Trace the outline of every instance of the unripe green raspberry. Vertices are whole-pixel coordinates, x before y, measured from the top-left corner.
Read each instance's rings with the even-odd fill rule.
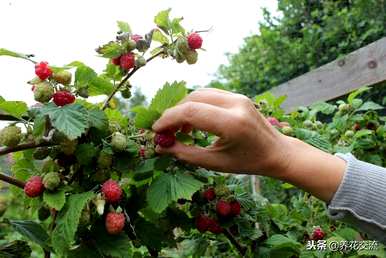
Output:
[[[49,159],[43,163],[42,169],[42,173],[45,173],[46,174],[50,172],[59,172],[60,167],[59,166],[56,162],[51,159]]]
[[[215,187],[215,192],[216,196],[222,197],[223,196],[227,196],[231,194],[231,193],[228,187],[224,185],[219,185]]]
[[[194,64],[196,63],[198,59],[198,55],[197,51],[193,50],[189,50],[185,55],[186,60],[188,64]]]
[[[77,92],[80,97],[87,98],[89,97],[88,89],[87,87],[83,87],[79,89],[78,90]]]
[[[146,50],[150,47],[147,42],[147,41],[143,39],[139,39],[136,43],[136,47],[138,51],[143,52],[148,51]]]
[[[71,82],[72,76],[71,72],[64,70],[54,73],[52,77],[55,81],[64,85],[69,85]]]
[[[189,47],[188,43],[186,38],[182,37],[179,37],[176,41],[176,48],[179,53],[184,56],[191,50]]]
[[[47,174],[46,174],[43,179],[43,184],[45,188],[52,191],[56,189],[59,186],[61,181],[59,173],[55,172],[51,172]]]
[[[129,99],[131,96],[131,90],[129,88],[125,88],[121,90],[121,96],[126,99]]]
[[[78,141],[76,139],[74,140],[70,140],[66,138],[65,140],[61,142],[61,149],[63,153],[67,155],[71,155],[75,152]]]
[[[146,60],[143,56],[139,56],[135,61],[135,66],[137,67],[141,67],[146,65]]]
[[[40,148],[36,148],[33,154],[33,158],[37,160],[42,160],[46,158],[49,154],[50,153],[50,149],[47,147],[38,147]]]
[[[47,219],[50,215],[50,211],[48,207],[42,206],[43,207],[39,208],[38,213],[38,219],[41,221],[43,221]]]
[[[313,122],[309,120],[305,120],[303,123],[303,126],[307,128],[313,128]]]
[[[99,167],[102,168],[107,168],[111,167],[112,163],[113,157],[110,153],[107,152],[102,150],[99,154],[97,162]]]
[[[123,151],[127,148],[127,140],[126,136],[118,132],[117,132],[113,134],[112,138],[111,143],[113,150],[118,152]]]
[[[21,140],[21,129],[18,127],[13,125],[3,128],[0,132],[0,142],[1,144],[9,147],[13,147],[17,145],[18,145]]]
[[[36,84],[34,90],[34,99],[39,102],[44,103],[49,102],[51,99],[54,93],[54,89],[50,83],[46,81],[43,81],[43,82]]]
[[[127,51],[129,51],[130,52],[136,48],[137,44],[134,40],[128,39],[130,40],[125,41],[124,46],[126,47]]]
[[[350,138],[354,136],[356,134],[351,130],[347,130],[345,133],[345,137]]]
[[[343,113],[344,113],[348,112],[351,108],[351,105],[345,103],[341,103],[343,104],[340,104],[338,108],[340,112],[341,111]]]
[[[323,127],[323,123],[321,121],[317,121],[316,120],[315,125],[317,129],[322,129]]]
[[[289,136],[293,134],[293,128],[289,126],[283,126],[281,129],[281,130],[284,135],[288,135]]]

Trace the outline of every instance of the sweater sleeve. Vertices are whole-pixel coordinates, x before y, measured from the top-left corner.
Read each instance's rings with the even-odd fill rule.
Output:
[[[346,170],[342,181],[337,191],[328,205],[328,214],[330,218],[343,221],[353,225],[366,234],[386,245],[386,169],[381,167],[358,160],[350,154],[338,154],[335,155],[346,161]]]

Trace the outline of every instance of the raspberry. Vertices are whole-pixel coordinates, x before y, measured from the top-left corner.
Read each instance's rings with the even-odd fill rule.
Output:
[[[0,140],[1,144],[9,147],[13,147],[17,145],[18,145],[21,140],[21,130],[19,127],[10,125],[4,128],[0,131]]]
[[[226,217],[230,215],[231,213],[231,207],[230,203],[223,200],[219,200],[216,205],[216,211],[219,216]]]
[[[86,98],[90,97],[89,96],[88,88],[87,87],[83,87],[77,90],[77,94],[81,97]]]
[[[117,66],[121,65],[120,64],[120,57],[122,56],[119,56],[111,59],[112,64],[116,65]]]
[[[154,143],[164,148],[167,148],[173,146],[175,143],[176,139],[175,134],[169,131],[166,131],[162,133],[157,133],[154,138]]]
[[[354,131],[351,130],[347,130],[344,135],[346,136],[344,137],[350,138],[354,136],[355,135]]]
[[[357,131],[361,129],[361,125],[359,123],[355,123],[353,127],[352,128],[353,131]]]
[[[45,80],[51,76],[52,75],[52,71],[50,67],[48,66],[48,62],[41,62],[36,64],[35,65],[35,73],[41,80]]]
[[[195,64],[196,63],[198,59],[198,55],[197,51],[193,50],[189,50],[185,55],[185,56],[187,63],[191,65],[191,64]]]
[[[105,226],[108,233],[114,235],[120,234],[122,232],[125,225],[125,217],[123,213],[109,212],[106,217],[105,222]]]
[[[141,67],[146,65],[146,59],[144,57],[140,56],[140,58],[139,56],[135,62],[135,66],[137,67]]]
[[[117,182],[111,179],[108,179],[102,186],[102,192],[104,195],[105,200],[110,203],[116,203],[120,201],[122,197],[122,190]]]
[[[188,43],[186,38],[183,37],[179,37],[176,41],[176,56],[177,54],[181,55],[184,59],[185,61],[185,54],[191,50],[189,47]]]
[[[60,184],[61,180],[59,174],[60,173],[54,172],[50,172],[45,175],[43,179],[43,184],[45,188],[52,191],[56,189]]]
[[[281,130],[284,135],[292,135],[293,133],[293,128],[289,126],[283,126]]]
[[[240,214],[241,210],[241,206],[239,202],[235,200],[236,201],[232,201],[230,204],[231,208],[231,215],[234,216],[238,216]]]
[[[138,51],[143,52],[145,52],[150,46],[147,41],[143,39],[139,39],[136,43],[136,47]]]
[[[139,150],[139,155],[141,158],[145,158],[146,156],[146,150],[144,146],[141,146]]]
[[[339,111],[343,112],[341,113],[345,113],[347,112],[351,109],[351,105],[349,104],[343,103],[338,106]]]
[[[73,103],[75,101],[75,97],[71,92],[67,91],[56,91],[58,92],[54,93],[53,98],[54,103],[58,106],[62,106]]]
[[[281,125],[278,119],[274,117],[268,117],[266,118],[269,123],[273,126],[279,127],[280,129]]]
[[[135,41],[137,43],[140,39],[144,39],[143,38],[142,36],[137,34],[133,34],[131,37],[131,39]]]
[[[24,187],[24,191],[27,196],[30,197],[36,197],[40,196],[43,192],[44,190],[44,186],[42,180],[43,179],[39,176],[33,176],[29,178]]]
[[[50,83],[46,81],[43,81],[43,82],[36,84],[33,91],[34,91],[34,99],[39,102],[44,103],[45,103],[51,100],[52,96],[54,93],[54,89]]]
[[[323,231],[320,227],[316,227],[318,228],[315,228],[312,234],[311,240],[321,240],[325,237],[325,233]]]
[[[121,133],[117,132],[116,132],[112,135],[111,144],[111,145],[114,151],[120,152],[125,150],[127,147],[127,140],[126,136]]]
[[[216,220],[212,219],[210,224],[208,228],[209,231],[215,234],[219,234],[223,232],[223,229]]]
[[[202,40],[201,36],[197,33],[194,32],[187,36],[187,38],[189,47],[194,50],[197,49],[201,48],[203,40]]]
[[[306,120],[303,122],[303,126],[306,128],[313,128],[314,125],[312,121],[310,120]]]
[[[97,163],[100,168],[107,168],[111,167],[112,163],[113,156],[105,151],[101,151],[98,157]]]
[[[129,53],[122,55],[120,58],[120,67],[125,70],[129,70],[135,66],[135,57],[133,53]]]
[[[55,81],[64,85],[67,85],[71,83],[72,75],[71,73],[65,70],[64,70],[57,72],[52,75],[54,76],[52,76]]]
[[[203,192],[203,196],[207,201],[211,201],[215,199],[216,196],[214,188],[210,187],[212,188],[209,188],[205,191]]]
[[[366,129],[371,130],[376,130],[377,129],[377,125],[373,122],[368,122],[366,125]]]
[[[201,214],[196,218],[195,223],[196,227],[200,232],[204,232],[208,229],[212,222],[212,219],[205,215]]]

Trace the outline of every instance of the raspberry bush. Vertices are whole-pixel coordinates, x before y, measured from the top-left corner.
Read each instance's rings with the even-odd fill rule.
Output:
[[[0,101],[0,119],[10,123],[0,131],[1,155],[12,154],[13,162],[9,172],[0,174],[0,179],[12,185],[5,198],[0,194],[0,257],[144,257],[148,256],[177,257],[330,257],[328,252],[322,254],[305,250],[305,241],[313,239],[343,239],[348,240],[367,237],[344,224],[329,221],[324,211],[322,203],[290,185],[267,180],[263,185],[261,194],[253,191],[248,177],[227,175],[186,164],[172,157],[155,154],[156,145],[165,148],[173,146],[177,140],[189,144],[207,146],[216,139],[212,135],[196,130],[189,134],[177,131],[154,134],[150,128],[166,109],[175,105],[189,93],[184,82],[165,83],[148,106],[138,106],[131,109],[136,116],[132,119],[116,106],[117,101],[131,97],[130,79],[141,67],[149,65],[154,58],[170,58],[179,63],[195,64],[206,35],[199,31],[186,31],[181,24],[182,18],[170,18],[170,10],[163,10],[154,19],[156,26],[144,35],[134,34],[126,22],[118,21],[119,31],[115,39],[95,49],[107,63],[104,71],[99,74],[82,62],[75,61],[63,66],[55,66],[51,60],[38,62],[32,56],[0,48],[0,54],[31,61],[31,77],[26,92],[32,87],[34,98],[38,103],[30,107],[21,101]],[[338,105],[323,103],[286,115],[279,107],[281,100],[266,93],[255,100],[272,125],[283,133],[297,137],[326,151],[352,151],[360,158],[378,164],[384,164],[385,119],[376,112],[381,106],[357,98],[364,89],[350,95],[347,102],[340,101]],[[87,97],[106,95],[106,100],[101,103],[90,102]],[[319,122],[319,113],[332,117],[332,122]],[[370,253],[381,258],[383,253]],[[359,254],[346,252],[347,257]]]

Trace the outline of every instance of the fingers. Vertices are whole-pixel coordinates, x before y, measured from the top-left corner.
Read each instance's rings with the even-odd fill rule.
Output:
[[[176,106],[165,111],[161,118],[154,123],[152,128],[156,132],[161,132],[173,128],[180,128],[187,124],[197,129],[213,133],[221,137],[223,134],[224,129],[226,125],[232,122],[232,114],[225,109],[219,107],[204,103],[196,102],[186,102]]]

